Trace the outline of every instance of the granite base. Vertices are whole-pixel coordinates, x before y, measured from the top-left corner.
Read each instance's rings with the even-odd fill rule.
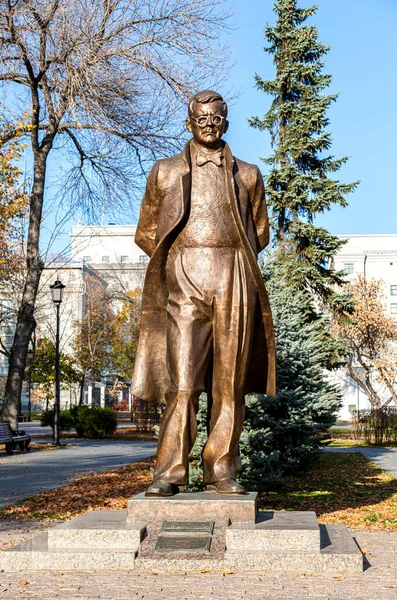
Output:
[[[273,572],[300,571],[308,573],[345,571],[358,572],[363,571],[363,555],[345,526],[319,526],[314,512],[271,512],[257,513],[257,493],[252,493],[237,497],[224,497],[206,492],[194,494],[179,494],[171,499],[147,499],[141,494],[130,500],[127,511],[94,511],[50,529],[48,534],[43,534],[0,553],[0,571],[19,571],[47,569],[54,570],[100,570],[105,569],[151,571],[183,571],[220,570]],[[165,520],[190,521],[202,521],[206,519],[216,522],[209,551],[196,554],[187,548],[186,554],[156,551],[156,542]]]

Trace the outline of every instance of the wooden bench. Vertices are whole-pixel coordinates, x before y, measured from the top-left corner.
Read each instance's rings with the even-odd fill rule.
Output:
[[[0,444],[5,444],[5,449],[8,454],[12,454],[14,450],[18,446],[21,451],[25,450],[26,451],[30,451],[29,445],[32,438],[23,431],[13,432],[10,427],[9,423],[0,423]]]

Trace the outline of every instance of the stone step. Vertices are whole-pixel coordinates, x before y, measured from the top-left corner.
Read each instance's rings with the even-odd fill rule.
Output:
[[[84,548],[67,549],[48,547],[48,534],[42,534],[26,542],[0,552],[0,569],[9,572],[40,570],[131,570],[164,572],[169,570],[186,572],[193,571],[230,569],[237,572],[248,571],[257,571],[274,573],[289,572],[315,573],[344,571],[351,572],[363,572],[363,555],[345,526],[335,525],[320,525],[321,547],[320,552],[287,549],[283,551],[267,550],[227,550],[226,552],[212,551],[207,555],[183,557],[171,554],[167,556],[157,553],[136,557],[136,552],[124,549]]]
[[[290,571],[299,572],[314,573],[343,571],[352,572],[363,572],[363,555],[345,525],[320,525],[320,533],[321,541],[320,552],[286,550],[282,551],[247,551],[227,550],[224,556],[224,565],[233,570],[277,572]]]
[[[45,533],[11,548],[0,552],[0,570],[10,572],[40,570],[100,570],[104,569],[123,570],[133,570],[136,552],[117,549],[79,549],[49,548],[48,543],[48,535]]]
[[[48,531],[48,547],[53,548],[61,548],[76,549],[80,548],[99,549],[126,549],[131,552],[138,549],[146,528],[146,523],[140,522],[127,522],[127,510],[101,510],[99,511],[92,511],[57,526]]]
[[[257,492],[249,492],[243,495],[225,495],[214,492],[180,493],[170,497],[161,498],[145,497],[143,492],[128,500],[128,522],[141,521],[147,522],[165,520],[196,520],[194,519],[229,520],[233,523],[249,521],[255,522],[257,510]]]
[[[234,523],[226,529],[226,546],[228,550],[244,551],[273,550],[285,551],[292,550],[298,550],[320,552],[320,531],[315,512],[308,511],[296,511],[292,512],[259,512],[255,523]]]

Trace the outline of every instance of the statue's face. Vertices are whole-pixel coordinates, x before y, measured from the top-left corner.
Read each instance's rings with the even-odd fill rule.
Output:
[[[202,104],[195,103],[193,114],[187,119],[186,124],[188,131],[192,133],[193,137],[198,144],[213,149],[220,147],[220,142],[223,135],[227,130],[229,124],[224,115],[224,104],[220,101],[213,102]]]

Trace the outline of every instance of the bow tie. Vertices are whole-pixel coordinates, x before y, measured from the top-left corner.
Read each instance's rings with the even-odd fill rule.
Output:
[[[198,166],[202,166],[208,162],[212,162],[213,163],[217,166],[222,166],[222,157],[223,159],[222,151],[213,154],[209,154],[203,153],[198,152],[196,158],[196,162]]]

